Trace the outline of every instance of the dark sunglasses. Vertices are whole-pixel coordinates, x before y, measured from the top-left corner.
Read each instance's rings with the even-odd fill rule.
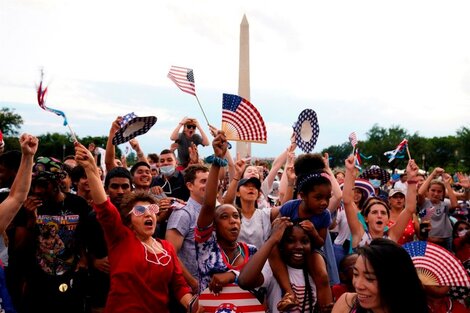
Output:
[[[186,128],[189,129],[196,129],[196,125],[186,125]]]

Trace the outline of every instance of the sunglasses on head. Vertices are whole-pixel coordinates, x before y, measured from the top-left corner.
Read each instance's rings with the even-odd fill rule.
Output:
[[[186,128],[189,129],[196,129],[196,125],[186,125]]]
[[[158,214],[159,210],[159,206],[156,204],[149,204],[147,205],[137,205],[133,207],[133,208],[128,214],[129,216],[132,212],[135,216],[141,216],[145,214],[146,210],[147,210],[151,213]]]

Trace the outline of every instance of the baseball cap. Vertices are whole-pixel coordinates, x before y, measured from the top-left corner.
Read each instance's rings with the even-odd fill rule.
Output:
[[[261,188],[261,183],[259,179],[255,177],[253,177],[246,179],[247,178],[240,179],[240,181],[238,183],[237,190],[242,186],[248,183],[252,183],[255,184],[256,188],[259,189]]]

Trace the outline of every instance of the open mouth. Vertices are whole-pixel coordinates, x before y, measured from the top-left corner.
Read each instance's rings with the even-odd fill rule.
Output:
[[[377,221],[376,224],[379,225],[383,225],[383,222],[381,221]]]
[[[150,219],[146,220],[145,219],[144,224],[145,226],[152,227],[153,225],[153,221]]]

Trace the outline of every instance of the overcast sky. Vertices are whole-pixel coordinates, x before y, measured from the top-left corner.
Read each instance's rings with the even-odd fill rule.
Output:
[[[155,115],[158,119],[156,125],[145,135],[138,138],[145,152],[159,152],[170,145],[169,135],[183,116],[195,117],[204,125],[204,118],[194,97],[179,90],[166,76],[171,65],[193,68],[198,96],[211,124],[221,127],[222,93],[237,94],[240,22],[246,13],[250,28],[251,101],[264,117],[268,132],[268,144],[252,144],[253,156],[275,156],[287,147],[293,124],[303,109],[312,107],[317,113],[321,132],[315,151],[347,141],[349,132],[356,131],[359,140],[366,138],[366,132],[376,123],[383,127],[397,125],[426,137],[452,135],[462,126],[468,126],[470,114],[470,1],[272,1],[241,0],[237,1],[205,0],[192,1],[24,0],[0,0],[0,106],[13,108],[25,119],[22,130],[38,135],[48,132],[68,132],[60,117],[40,109],[35,99],[35,86],[39,80],[39,68],[44,67],[49,88],[48,106],[65,112],[72,127],[79,137],[107,135],[114,117],[134,111],[138,116]],[[202,155],[210,154],[210,149],[202,149]],[[385,152],[396,147],[384,147]]]

